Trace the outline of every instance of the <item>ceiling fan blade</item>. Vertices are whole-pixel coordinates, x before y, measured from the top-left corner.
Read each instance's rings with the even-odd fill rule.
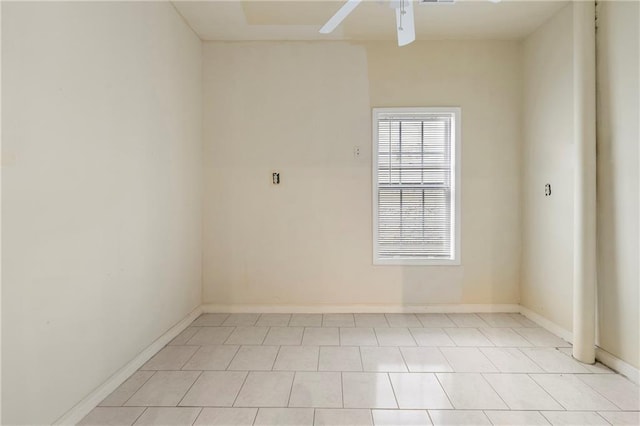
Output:
[[[415,25],[414,18],[413,1],[409,0],[404,0],[404,14],[402,14],[402,7],[395,8],[396,14],[396,21],[398,42],[398,46],[404,46],[414,41],[415,41]]]
[[[363,0],[348,0],[336,13],[333,17],[330,18],[324,26],[320,29],[320,33],[327,34],[332,32],[360,3]]]

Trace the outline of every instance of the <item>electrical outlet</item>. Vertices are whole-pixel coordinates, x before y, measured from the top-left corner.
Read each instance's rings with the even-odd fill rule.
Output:
[[[358,159],[359,158],[361,154],[361,150],[360,146],[354,146],[353,150],[353,154],[354,158]]]
[[[275,185],[279,185],[280,183],[280,173],[276,171],[272,172],[272,184]]]

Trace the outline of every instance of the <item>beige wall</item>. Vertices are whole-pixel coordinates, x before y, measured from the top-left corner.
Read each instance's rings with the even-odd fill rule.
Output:
[[[574,152],[573,137],[573,51],[572,6],[568,5],[523,41],[523,128],[522,191],[523,205],[521,299],[523,305],[568,330],[572,329],[573,241]],[[552,195],[546,198],[544,188],[547,183],[551,183]]]
[[[2,3],[2,197],[2,284],[2,388],[3,424],[48,424],[58,418],[201,302],[201,43],[168,3]]]
[[[639,306],[640,298],[638,261],[640,257],[639,244],[639,147],[640,133],[639,129],[640,57],[640,2],[611,2],[599,2],[598,11],[598,167],[598,252],[599,346],[636,367],[640,367],[640,321]]]
[[[353,44],[337,42],[272,42],[204,43],[204,68],[205,217],[204,224],[203,302],[212,304],[327,305],[373,304],[518,303],[520,232],[520,139],[521,76],[519,43],[515,42],[418,42],[399,50],[394,43]],[[371,147],[371,110],[375,106],[462,106],[462,267],[372,266]],[[282,185],[272,186],[270,172],[280,170]],[[353,158],[354,146],[361,147],[361,158]]]

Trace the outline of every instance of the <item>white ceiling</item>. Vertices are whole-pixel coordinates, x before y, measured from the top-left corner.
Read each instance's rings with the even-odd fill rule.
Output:
[[[365,0],[332,34],[324,35],[318,32],[320,28],[342,5],[342,1],[324,0],[272,1],[264,0],[242,1],[238,0],[186,1],[177,0],[173,3],[194,31],[204,40],[396,40],[395,14],[389,6],[389,1]],[[452,4],[415,4],[416,39],[519,39],[529,34],[566,4],[568,1],[539,1],[505,0],[500,3],[492,3],[487,0],[459,0]]]

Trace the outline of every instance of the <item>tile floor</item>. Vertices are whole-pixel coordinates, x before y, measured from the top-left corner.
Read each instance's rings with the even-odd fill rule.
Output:
[[[152,358],[87,416],[80,424],[107,425],[481,425],[640,425],[640,396],[638,386],[600,364],[584,365],[572,359],[569,344],[517,314],[204,314]]]

